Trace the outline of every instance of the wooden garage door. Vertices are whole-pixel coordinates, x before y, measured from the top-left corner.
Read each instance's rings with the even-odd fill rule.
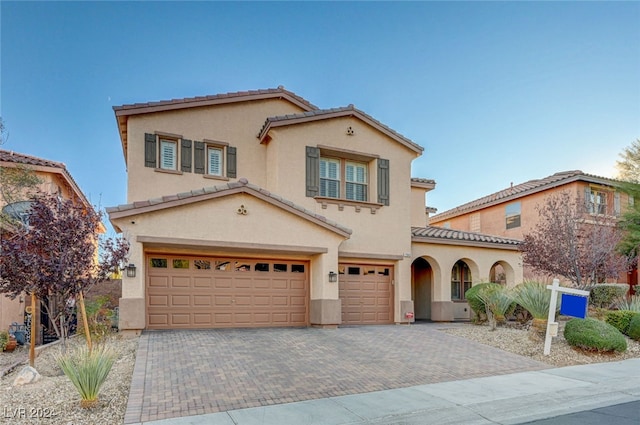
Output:
[[[342,324],[389,324],[394,322],[393,311],[393,267],[389,266],[349,264],[339,264],[339,292],[342,308]]]
[[[149,254],[147,258],[147,329],[247,327],[288,326],[306,326],[308,318],[308,263],[295,261],[209,257],[197,257]]]

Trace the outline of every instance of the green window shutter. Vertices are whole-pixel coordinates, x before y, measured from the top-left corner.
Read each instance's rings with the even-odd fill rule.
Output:
[[[236,147],[228,146],[226,155],[227,165],[227,177],[232,178],[237,178],[237,172]]]
[[[156,150],[157,143],[155,134],[145,133],[145,167],[156,168],[156,163],[157,159]]]
[[[205,147],[204,142],[194,141],[194,172],[200,174],[205,174]]]
[[[319,195],[319,181],[320,183],[319,171],[320,149],[316,147],[306,146],[306,197],[314,197]]]
[[[192,156],[191,151],[192,141],[183,139],[181,142],[181,171],[186,172],[191,172],[192,168]]]
[[[378,159],[377,181],[378,189],[378,203],[388,206],[390,201],[390,192],[389,160],[385,159]]]

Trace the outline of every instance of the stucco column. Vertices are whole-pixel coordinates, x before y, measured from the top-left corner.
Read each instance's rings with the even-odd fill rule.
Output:
[[[338,252],[337,248],[330,248],[327,253],[314,256],[311,261],[310,303],[309,310],[309,316],[310,324],[314,326],[329,327],[335,327],[341,323],[341,302],[339,298],[339,282],[329,282],[329,272],[338,273]]]
[[[434,273],[433,285],[434,285],[433,299],[431,305],[431,319],[434,321],[453,321],[454,317],[453,310],[453,304],[451,300],[451,267],[447,266],[443,266],[439,273]]]
[[[123,272],[122,281],[122,297],[119,301],[119,327],[123,334],[132,333],[136,334],[145,328],[146,322],[145,283],[146,269],[146,264],[144,257],[143,244],[135,242],[133,235],[130,240],[131,244],[130,248],[129,263],[136,266],[136,277],[127,277],[125,272]]]

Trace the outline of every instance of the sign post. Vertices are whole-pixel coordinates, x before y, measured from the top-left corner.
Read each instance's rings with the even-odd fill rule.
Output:
[[[574,317],[585,318],[587,314],[587,304],[589,291],[579,290],[570,288],[560,287],[558,279],[554,279],[552,285],[547,285],[546,288],[552,291],[551,295],[545,340],[544,349],[544,355],[549,355],[551,346],[552,337],[557,336],[558,324],[555,320],[555,315],[557,307],[557,297],[558,293],[562,293],[562,300],[561,313]],[[565,301],[567,305],[565,308]]]

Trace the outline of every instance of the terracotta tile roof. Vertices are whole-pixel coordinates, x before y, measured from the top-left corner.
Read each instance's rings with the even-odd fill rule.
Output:
[[[296,103],[304,109],[314,110],[318,108],[305,99],[286,89],[282,86],[275,88],[233,92],[220,94],[150,102],[130,104],[112,107],[117,115],[127,115],[135,113],[146,112],[151,108],[159,110],[177,109],[200,106],[205,106],[210,104],[231,102],[254,99],[267,98],[273,98],[281,96],[285,96]],[[140,109],[140,112],[135,111]]]
[[[411,227],[412,237],[413,242],[428,241],[437,242],[438,240],[458,244],[463,243],[467,243],[471,245],[478,245],[480,244],[484,246],[488,244],[492,245],[503,246],[518,247],[521,241],[517,240],[478,233],[468,232],[449,229],[433,226],[428,226],[424,227]]]
[[[265,121],[265,122],[257,136],[263,142],[270,128],[326,119],[348,116],[355,116],[361,119],[397,141],[418,153],[422,153],[424,148],[364,112],[356,108],[352,104],[345,107],[332,108],[328,109],[316,109],[308,112],[269,117]]]
[[[236,182],[231,182],[221,185],[208,187],[167,196],[106,208],[106,211],[112,219],[149,212],[161,209],[182,205],[186,203],[197,202],[234,193],[245,192],[266,200],[274,204],[291,211],[300,216],[346,236],[351,234],[352,230],[336,222],[294,203],[251,183],[245,178],[241,178]]]
[[[421,183],[432,184],[436,184],[435,180],[431,179],[419,178],[411,178],[411,182]]]
[[[60,168],[61,169],[66,169],[65,164],[29,155],[19,153],[12,151],[0,150],[0,161],[5,162],[10,162],[19,164],[40,166]]]
[[[0,162],[6,162],[25,165],[27,166],[42,167],[48,167],[57,169],[62,176],[66,179],[68,183],[76,194],[87,206],[92,206],[76,182],[66,168],[64,163],[54,161],[42,158],[6,150],[0,150]]]
[[[544,178],[531,180],[505,189],[445,211],[437,215],[433,216],[430,220],[434,222],[445,220],[467,213],[505,202],[510,201],[535,193],[578,181],[582,181],[599,184],[613,186],[620,182],[612,179],[597,176],[585,173],[579,170],[569,171],[559,172]]]

